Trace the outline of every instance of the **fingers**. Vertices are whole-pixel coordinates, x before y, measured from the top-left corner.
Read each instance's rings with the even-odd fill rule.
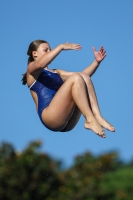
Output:
[[[103,46],[102,46],[99,51],[102,57],[104,58],[106,55],[106,51]]]
[[[64,49],[66,49],[67,51],[67,49],[80,50],[82,48],[80,44],[74,44],[70,43],[67,41],[64,47]]]
[[[106,50],[105,51],[103,46],[102,48],[101,46],[100,51],[102,54],[105,54]]]
[[[79,44],[69,44],[71,45],[71,49],[75,50],[79,50],[82,49],[81,45]]]
[[[80,50],[82,48],[81,45],[77,44],[75,45],[73,46],[75,46],[75,50]]]
[[[96,51],[95,47],[92,47],[93,51],[96,52]]]

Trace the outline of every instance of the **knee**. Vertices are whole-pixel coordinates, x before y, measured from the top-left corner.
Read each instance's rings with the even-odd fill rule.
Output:
[[[75,73],[72,75],[73,77],[74,82],[78,82],[83,81],[83,78],[81,74],[79,73]]]
[[[80,74],[83,78],[85,81],[86,82],[87,82],[91,81],[91,77],[86,73],[84,72],[80,72]]]

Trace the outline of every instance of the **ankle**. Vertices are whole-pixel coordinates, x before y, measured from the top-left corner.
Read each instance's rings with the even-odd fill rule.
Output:
[[[94,122],[94,117],[93,116],[91,117],[87,117],[86,119],[86,123],[90,123],[88,124],[92,123],[93,120]]]
[[[103,118],[102,117],[100,113],[99,113],[93,113],[94,117],[97,119]]]

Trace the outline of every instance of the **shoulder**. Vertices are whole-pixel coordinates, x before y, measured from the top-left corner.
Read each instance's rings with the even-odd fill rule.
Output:
[[[27,71],[27,82],[30,82],[29,85],[31,85],[31,82],[35,80],[36,80],[43,69],[39,69],[41,68],[37,69],[35,67],[35,62],[32,62],[28,64]]]
[[[36,76],[37,74],[37,77],[39,73],[40,75],[40,72],[44,69],[36,67],[36,61],[32,61],[34,62],[29,63],[27,68],[27,72],[32,76]]]
[[[31,62],[28,64],[27,71],[29,71],[29,73],[32,71],[33,67],[35,64],[34,60],[33,62]]]

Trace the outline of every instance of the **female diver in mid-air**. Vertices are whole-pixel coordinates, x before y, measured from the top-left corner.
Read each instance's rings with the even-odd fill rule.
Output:
[[[106,56],[106,52],[102,46],[97,53],[95,48],[93,46],[94,55],[95,59],[91,65],[86,68],[81,72],[68,72],[63,70],[57,69],[49,70],[48,66],[56,57],[61,51],[66,50],[80,50],[81,46],[78,44],[73,44],[69,43],[61,44],[52,50],[47,42],[43,40],[34,40],[29,46],[27,53],[29,57],[28,62],[27,72],[23,75],[22,82],[24,85],[27,84],[30,90],[32,96],[36,105],[36,108],[41,121],[44,125],[44,126],[53,131],[57,131],[64,132],[72,130],[76,125],[80,118],[81,114],[85,117],[85,122],[84,127],[92,131],[103,138],[106,138],[103,128],[105,128],[113,133],[115,131],[114,127],[104,119],[101,115],[96,96],[93,84],[90,78],[94,73],[98,67],[100,63]]]

